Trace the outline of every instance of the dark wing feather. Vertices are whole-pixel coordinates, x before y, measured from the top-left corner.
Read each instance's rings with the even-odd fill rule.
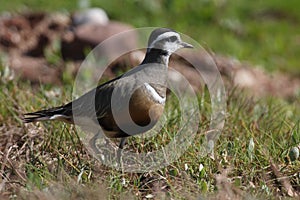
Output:
[[[58,120],[64,121],[69,123],[73,123],[73,114],[82,117],[87,117],[91,116],[96,112],[97,118],[100,118],[106,114],[110,108],[110,97],[112,93],[114,87],[114,83],[122,77],[120,76],[107,82],[101,85],[100,85],[86,93],[74,101],[62,106],[52,108],[24,114],[24,118],[23,119],[24,123],[37,122],[35,121]],[[95,98],[95,106],[91,105],[91,98]]]

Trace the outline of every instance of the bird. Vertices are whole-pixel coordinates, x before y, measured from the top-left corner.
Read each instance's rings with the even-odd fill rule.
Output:
[[[126,139],[131,136],[143,133],[153,128],[163,113],[166,97],[167,70],[170,56],[176,51],[182,48],[194,48],[191,44],[182,41],[179,33],[172,29],[166,28],[156,28],[151,33],[149,37],[145,56],[141,64],[121,75],[92,89],[83,95],[65,105],[24,114],[23,121],[26,123],[49,120],[54,121],[56,120],[78,125],[81,127],[86,127],[92,131],[99,130],[99,126],[107,138],[120,138],[119,149],[123,149]]]

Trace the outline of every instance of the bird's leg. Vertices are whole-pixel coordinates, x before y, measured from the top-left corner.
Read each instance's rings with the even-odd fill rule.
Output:
[[[100,132],[98,132],[89,140],[89,144],[91,148],[94,152],[95,153],[100,153],[96,145],[96,142],[97,140],[100,136]]]
[[[124,137],[123,139],[122,137],[119,145],[119,149],[121,149],[122,150],[126,142],[126,138]]]
[[[122,137],[117,151],[117,160],[120,164],[121,162],[121,153],[126,142],[126,138],[124,137],[123,139]]]

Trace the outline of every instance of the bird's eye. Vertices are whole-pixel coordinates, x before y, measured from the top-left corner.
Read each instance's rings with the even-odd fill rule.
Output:
[[[169,39],[170,42],[175,42],[177,39],[177,37],[175,36],[171,36]]]

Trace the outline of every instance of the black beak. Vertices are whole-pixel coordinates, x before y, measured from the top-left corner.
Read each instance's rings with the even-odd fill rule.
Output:
[[[181,42],[182,47],[185,48],[194,48],[193,45],[189,44],[185,42]]]

